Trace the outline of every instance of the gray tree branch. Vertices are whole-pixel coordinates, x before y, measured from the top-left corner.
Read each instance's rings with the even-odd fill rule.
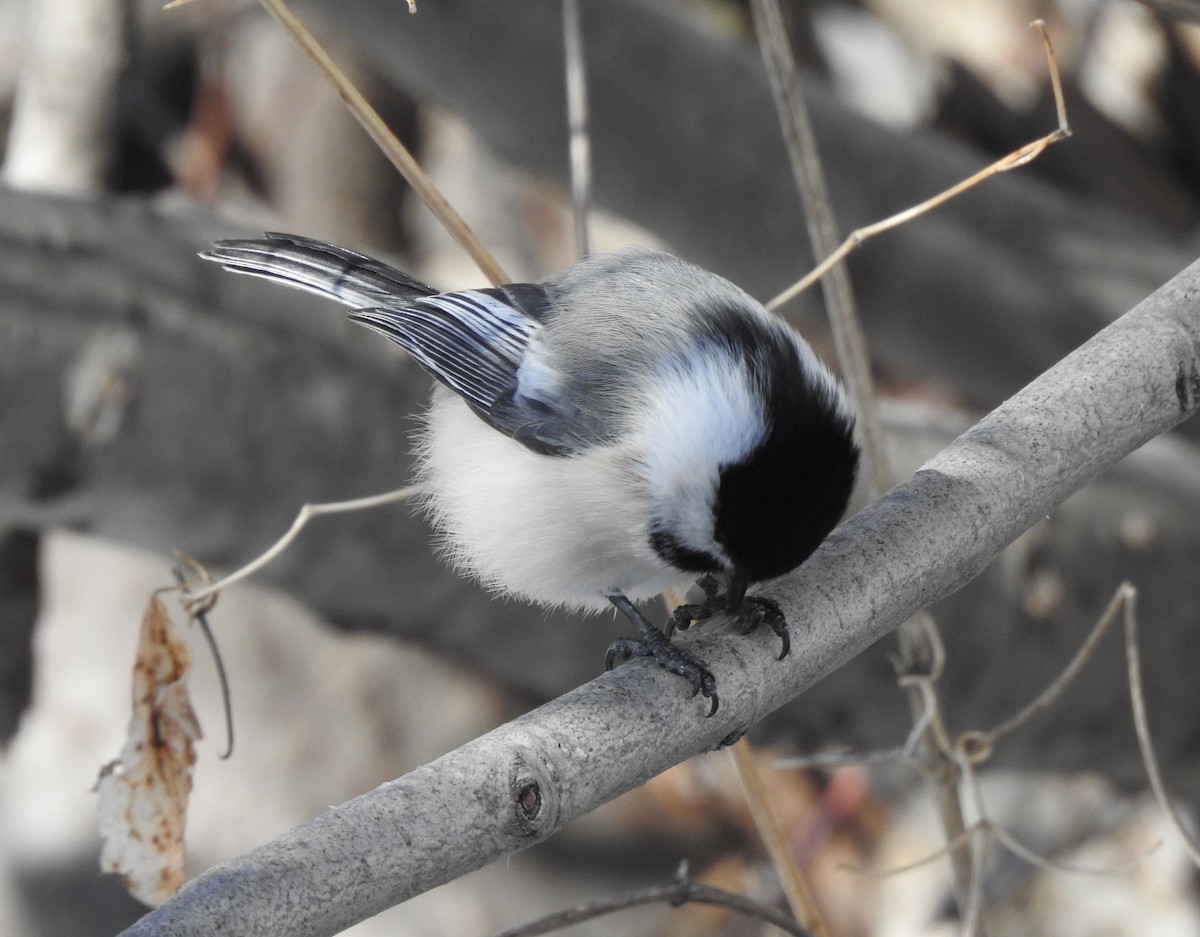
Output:
[[[730,734],[744,730],[843,664],[916,611],[956,590],[979,573],[1001,548],[1116,461],[1192,415],[1200,401],[1200,266],[1196,263],[983,419],[888,494],[845,522],[801,569],[767,589],[793,621],[808,624],[791,657],[777,663],[771,634],[729,640],[710,633],[695,642],[720,679],[723,707],[713,719],[702,718],[703,702],[681,695],[678,680],[644,662],[620,668],[231,862],[212,868],[124,933],[129,937],[256,933],[326,935],[499,857],[521,850],[681,760],[714,747]]]

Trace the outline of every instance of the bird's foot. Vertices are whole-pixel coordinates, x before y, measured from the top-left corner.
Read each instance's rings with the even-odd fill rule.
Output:
[[[782,660],[790,651],[791,641],[786,619],[778,603],[771,599],[747,595],[744,599],[739,615],[743,628],[743,633],[749,633],[764,624],[768,624],[781,641],[781,650],[777,659]]]
[[[660,667],[685,678],[691,683],[693,697],[699,693],[712,702],[708,717],[716,712],[719,704],[714,676],[704,661],[687,650],[672,644],[667,634],[649,622],[645,617],[620,590],[615,588],[608,591],[607,598],[638,628],[641,638],[620,638],[611,645],[606,655],[605,665],[608,670],[635,657],[647,657],[653,659]]]
[[[670,636],[677,630],[686,630],[693,622],[704,620],[719,612],[725,611],[735,613],[742,625],[742,633],[748,633],[767,623],[781,641],[780,661],[789,654],[791,641],[786,619],[778,603],[771,599],[744,595],[744,585],[732,586],[725,592],[721,591],[720,582],[715,575],[705,574],[697,582],[705,594],[705,600],[700,603],[687,604],[677,607],[668,619],[665,629],[666,635]]]
[[[643,634],[643,638],[620,638],[613,642],[606,655],[605,666],[606,671],[635,657],[651,658],[662,668],[691,682],[691,696],[700,694],[711,702],[709,717],[717,711],[719,703],[714,676],[703,660],[686,649],[673,644],[662,631],[656,628]]]

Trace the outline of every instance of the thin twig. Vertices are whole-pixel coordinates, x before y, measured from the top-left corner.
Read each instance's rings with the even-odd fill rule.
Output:
[[[1133,860],[1104,867],[1082,867],[1047,859],[1021,843],[1001,825],[992,820],[984,799],[982,785],[975,769],[978,760],[972,756],[966,755],[960,750],[957,754],[964,785],[968,790],[978,819],[973,826],[984,831],[1020,859],[1043,871],[1051,871],[1064,874],[1113,875],[1123,874],[1141,865],[1162,845],[1161,841],[1155,843],[1140,856]]]
[[[899,674],[898,685],[908,690],[907,697],[915,721],[904,747],[906,759],[917,764],[932,791],[944,833],[949,842],[957,842],[970,831],[961,797],[959,768],[953,757],[953,744],[945,724],[936,684],[942,678],[945,662],[945,649],[939,630],[931,614],[920,612],[901,625],[898,631],[899,658],[893,661]],[[971,903],[981,873],[974,860],[979,850],[953,849],[949,855],[956,903],[964,920],[971,920]]]
[[[1069,663],[1051,683],[1032,701],[1011,718],[981,735],[980,741],[989,747],[1005,736],[1022,727],[1053,704],[1093,657],[1099,644],[1107,634],[1125,602],[1124,588],[1119,588],[1084,642]]]
[[[219,756],[222,761],[231,757],[234,749],[234,724],[230,686],[222,656],[211,627],[207,619],[207,613],[215,602],[216,595],[214,592],[210,601],[202,604],[189,612],[190,619],[196,622],[205,638],[215,665],[224,709],[227,744],[224,752]],[[186,598],[189,578],[184,571],[185,565],[204,582],[211,583],[213,578],[206,568],[196,560],[181,551],[176,550],[175,554],[179,562],[173,569],[173,574]]]
[[[755,28],[815,255],[820,256],[839,240],[808,111],[796,83],[796,68],[778,0],[753,0],[751,5]],[[872,499],[886,488],[890,479],[864,335],[859,324],[849,278],[844,268],[837,269],[822,285],[838,356],[853,410],[858,414],[870,472],[869,489]],[[784,848],[777,823],[766,799],[753,755],[744,741],[731,748],[756,824],[777,870],[794,911],[818,933],[825,930],[808,886],[792,854]]]
[[[895,877],[924,867],[961,849],[977,838],[992,837],[1017,857],[1040,870],[1062,874],[1076,874],[1094,876],[1112,876],[1125,874],[1143,865],[1153,853],[1163,846],[1161,841],[1154,843],[1143,854],[1132,860],[1103,867],[1079,866],[1048,860],[1020,842],[1002,827],[986,817],[973,823],[956,839],[947,843],[911,862],[881,870],[864,868],[850,863],[838,863],[836,867],[867,878],[880,879]]]
[[[307,29],[290,11],[281,0],[260,0],[261,3],[292,39],[329,79],[352,114],[457,243],[462,246],[493,285],[503,285],[511,281],[496,260],[478,239],[463,219],[443,196],[407,149],[391,131],[379,115]]]
[[[923,739],[928,739],[932,744],[932,750],[944,757],[948,757],[954,747],[945,726],[936,687],[937,675],[900,675],[896,681],[899,687],[910,691],[910,695],[919,703],[914,708],[915,721],[903,747],[903,756],[909,760],[915,760]]]
[[[1030,25],[1039,30],[1047,51],[1059,125],[1055,130],[1003,157],[973,175],[927,200],[888,218],[855,230],[816,267],[800,280],[766,304],[769,309],[777,309],[797,296],[835,267],[865,241],[930,211],[993,176],[1024,165],[1037,157],[1049,146],[1070,136],[1072,132],[1068,124],[1056,60],[1043,20],[1035,20]]]
[[[893,662],[899,672],[898,685],[908,690],[908,698],[915,722],[904,746],[905,757],[919,766],[934,794],[940,819],[947,839],[955,842],[969,829],[961,800],[959,767],[953,757],[954,744],[945,725],[936,686],[944,669],[945,651],[939,630],[930,614],[921,612],[902,624],[899,633],[900,655]],[[956,898],[960,912],[965,916],[976,871],[972,863],[973,852],[958,850],[950,853]]]
[[[1161,842],[1155,843],[1142,855],[1128,863],[1121,863],[1102,868],[1080,867],[1047,859],[1021,843],[1002,826],[992,820],[984,799],[982,787],[976,767],[982,759],[990,755],[990,747],[986,752],[973,750],[970,740],[973,734],[967,733],[960,737],[955,755],[963,780],[963,785],[969,792],[977,818],[974,827],[981,829],[988,838],[992,837],[1018,858],[1043,871],[1051,871],[1065,874],[1108,875],[1122,874],[1143,864],[1153,852],[1161,846]],[[1102,620],[1114,617],[1113,610],[1124,604],[1123,587],[1119,588]]]
[[[742,895],[691,881],[681,877],[672,882],[647,887],[575,907],[540,919],[495,933],[491,937],[534,937],[618,911],[641,905],[664,902],[676,907],[686,903],[710,904],[729,908],[742,914],[758,918],[796,937],[808,937],[809,932],[787,915]]]
[[[764,845],[779,875],[782,887],[794,914],[809,928],[815,937],[827,937],[830,933],[817,905],[812,890],[786,844],[783,832],[767,797],[761,775],[750,744],[743,738],[728,748],[738,774],[751,814]]]
[[[919,205],[853,233],[839,246],[806,108],[795,81],[795,70],[778,0],[752,0],[755,25],[796,179],[804,202],[815,253],[828,258],[791,289],[767,304],[774,310],[820,278],[830,314],[835,343],[850,393],[858,411],[871,472],[868,491],[875,497],[891,484],[862,334],[845,270],[839,262],[867,238],[913,219],[997,173],[1022,165],[1036,157],[1050,144],[1070,134],[1053,50],[1043,22],[1035,20],[1046,50],[1058,116],[1056,131],[1015,151],[970,178]],[[906,750],[922,744],[927,762],[947,752],[948,737],[938,706],[933,680],[911,678],[909,698],[917,723]],[[936,659],[942,642],[931,617],[924,612],[900,628],[901,672],[910,676],[918,671],[920,662]],[[928,767],[948,839],[957,839],[965,829],[956,764],[946,757],[940,767]],[[969,920],[966,906],[978,892],[970,854],[957,850],[953,855],[956,893],[962,913]]]
[[[800,194],[814,255],[820,257],[835,249],[839,239],[814,134],[806,106],[796,80],[796,69],[779,0],[753,0],[751,5],[756,30],[797,187]],[[876,497],[891,485],[891,474],[886,462],[884,439],[878,412],[865,337],[858,320],[849,275],[841,266],[821,281],[837,354],[854,412],[858,415],[870,467],[871,497]]]
[[[235,740],[231,690],[223,659],[211,627],[204,612],[192,613],[190,617],[198,624],[207,643],[216,668],[225,716],[225,724],[227,743],[225,750],[218,756],[222,760],[227,760],[232,756]]]
[[[363,498],[331,503],[309,503],[302,506],[289,530],[273,545],[256,559],[220,580],[198,589],[187,596],[186,605],[192,608],[227,587],[250,576],[267,565],[286,549],[297,537],[301,531],[314,516],[371,509],[379,506],[406,501],[421,491],[423,486],[415,485],[397,490]]]
[[[1125,617],[1125,640],[1131,701],[1136,732],[1143,759],[1151,786],[1157,800],[1179,831],[1186,851],[1193,864],[1200,868],[1200,846],[1188,828],[1166,788],[1150,734],[1141,676],[1140,655],[1137,638],[1136,606],[1137,590],[1131,583],[1124,583],[1117,592],[1124,599]]]
[[[776,759],[772,766],[777,769],[800,769],[805,770],[837,768],[852,765],[867,765],[904,760],[905,752],[901,747],[870,752],[819,752],[808,755],[784,757]]]
[[[984,932],[982,915],[983,911],[983,882],[987,848],[990,842],[990,828],[982,824],[977,824],[970,830],[973,834],[969,839],[969,847],[972,867],[974,872],[970,879],[963,916],[964,925],[961,937],[973,937]]]
[[[914,861],[882,870],[867,869],[850,863],[838,863],[838,867],[867,878],[882,879],[897,876],[926,866],[961,849],[976,832],[976,827],[972,826],[966,830],[955,839],[947,842],[935,850]]]
[[[1007,849],[1022,860],[1043,871],[1064,874],[1074,874],[1096,876],[1113,876],[1127,874],[1142,866],[1163,844],[1161,840],[1155,842],[1139,856],[1132,860],[1102,867],[1088,867],[1048,860],[1020,842],[1003,828],[995,824],[989,823],[989,828],[999,842]]]
[[[752,0],[753,18],[789,158],[800,195],[815,256],[836,253],[839,237],[808,111],[797,82],[797,73],[779,0]],[[867,493],[873,500],[890,487],[892,478],[874,388],[865,336],[859,319],[847,270],[843,266],[827,265],[822,272],[830,274],[821,280],[835,346],[847,388],[858,419],[868,464]],[[921,611],[898,630],[904,673],[915,673],[919,662],[930,661],[927,671],[935,671],[942,644],[931,615]],[[928,774],[936,782],[939,810],[948,839],[954,839],[964,831],[953,764],[946,760],[943,767]],[[936,706],[918,689],[908,695],[920,733],[910,738],[921,739],[928,759],[932,759],[946,735]],[[972,874],[967,853],[958,851],[952,856],[956,892],[961,910]],[[939,738],[928,737],[927,732],[936,732]]]
[[[591,253],[590,224],[592,179],[591,174],[591,151],[586,72],[580,0],[563,0],[564,49],[571,186],[577,257],[582,260]]]
[[[952,760],[942,759],[924,770],[927,783],[931,788],[944,834],[949,841],[954,841],[970,830],[961,800],[958,768]],[[956,902],[964,919],[969,919],[972,896],[983,871],[974,864],[975,850],[955,849],[950,854],[952,881]],[[936,752],[936,743],[928,733],[923,738],[924,757],[927,762],[932,761]]]
[[[990,731],[963,732],[953,744],[962,783],[971,793],[979,820],[971,829],[982,826],[1013,854],[1040,869],[1066,873],[1101,875],[1119,874],[1142,864],[1162,843],[1155,844],[1144,854],[1131,862],[1102,868],[1088,868],[1047,860],[1023,845],[1002,827],[989,819],[974,766],[989,758],[998,740],[1022,727],[1038,714],[1051,706],[1092,658],[1100,642],[1107,634],[1120,612],[1124,609],[1128,628],[1135,591],[1127,584],[1118,589],[1084,642],[1068,664],[1037,698],[1008,720]],[[1140,684],[1134,684],[1138,677],[1131,670],[1130,685],[1136,700],[1140,695]],[[1182,829],[1178,815],[1164,801],[1164,806]],[[1131,657],[1131,667],[1136,666],[1136,646]],[[1135,701],[1135,724],[1139,724],[1138,705]],[[1144,720],[1144,707],[1140,713]]]
[[[1056,54],[1051,43],[1045,21],[1039,18],[1030,22],[1029,26],[1038,30],[1043,42],[1056,108],[1056,113],[1058,124],[1058,130],[1062,135],[1061,139],[1071,135],[1071,131],[1069,126],[1062,87],[1060,71],[1057,61]]]

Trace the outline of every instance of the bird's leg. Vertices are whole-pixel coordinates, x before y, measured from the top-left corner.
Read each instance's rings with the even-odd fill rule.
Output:
[[[737,615],[743,627],[743,633],[748,633],[767,623],[781,641],[782,647],[778,659],[786,657],[790,650],[790,637],[785,617],[777,602],[764,597],[746,596],[747,582],[745,578],[735,573],[730,575],[727,591],[721,593],[719,579],[709,572],[696,581],[705,593],[705,602],[678,606],[668,620],[665,631],[669,637],[676,630],[686,630],[692,622],[707,619],[717,612],[726,611]]]
[[[687,650],[673,644],[664,632],[650,623],[619,589],[611,589],[605,594],[612,604],[635,624],[640,634],[640,638],[620,638],[611,645],[607,653],[605,663],[606,670],[635,657],[650,657],[661,667],[690,681],[694,697],[698,692],[711,701],[710,716],[716,712],[719,704],[714,677],[704,661]]]

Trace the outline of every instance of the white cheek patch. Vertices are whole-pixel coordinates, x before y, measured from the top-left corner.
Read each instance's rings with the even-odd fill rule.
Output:
[[[727,565],[729,559],[713,538],[713,517],[720,467],[740,461],[762,441],[766,434],[762,399],[743,363],[711,352],[694,358],[656,382],[648,392],[644,419],[637,421],[646,489],[652,514],[667,526],[683,546],[710,554]]]

